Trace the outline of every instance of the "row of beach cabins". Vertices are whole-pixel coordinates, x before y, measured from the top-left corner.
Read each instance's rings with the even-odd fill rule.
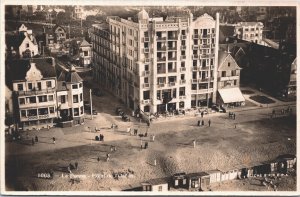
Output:
[[[232,180],[237,179],[244,179],[250,177],[256,177],[279,176],[286,175],[292,169],[296,167],[296,159],[295,155],[286,154],[288,155],[282,155],[278,157],[274,160],[265,162],[255,163],[248,164],[237,166],[231,169],[221,169],[211,170],[203,172],[193,173],[177,173],[170,177],[166,177],[162,178],[152,179],[141,183],[141,185],[136,187],[126,188],[120,189],[123,191],[150,191],[157,192],[177,190],[202,191],[209,191],[211,183],[220,183],[224,181]]]

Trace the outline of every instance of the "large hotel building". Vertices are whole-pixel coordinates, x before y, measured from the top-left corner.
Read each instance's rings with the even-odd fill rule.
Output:
[[[147,12],[144,9],[132,18],[124,19],[116,16],[108,17],[106,23],[93,25],[93,32],[92,36],[93,48],[93,60],[95,68],[94,77],[100,86],[108,90],[125,103],[132,109],[140,109],[145,112],[163,112],[167,110],[181,109],[185,109],[193,107],[207,106],[210,102],[216,103],[217,89],[218,41],[219,31],[219,14],[214,18],[206,14],[196,18],[188,11],[183,15],[179,16],[173,16],[154,18],[150,18]]]

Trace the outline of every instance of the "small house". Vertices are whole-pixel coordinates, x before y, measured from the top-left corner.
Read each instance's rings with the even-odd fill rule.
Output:
[[[167,177],[163,178],[152,179],[145,182],[141,183],[142,187],[142,191],[152,191],[157,192],[168,191],[169,189],[168,182],[169,184],[169,178]]]
[[[178,188],[186,188],[187,186],[186,173],[182,172],[181,173],[177,173],[172,176],[172,185],[175,189]]]
[[[210,184],[210,175],[208,173],[204,172],[201,172],[197,173],[191,173],[186,175],[187,181],[187,189],[192,190],[202,191],[207,190]]]
[[[208,173],[210,177],[210,184],[212,183],[221,182],[221,171],[216,169],[217,170],[212,170],[206,171],[207,175]]]
[[[221,173],[221,179],[222,181],[231,180],[237,179],[239,170],[238,170],[235,168],[222,168],[220,169]]]

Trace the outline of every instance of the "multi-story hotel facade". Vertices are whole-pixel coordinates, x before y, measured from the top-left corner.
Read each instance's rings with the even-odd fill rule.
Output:
[[[164,112],[167,110],[184,109],[195,107],[207,106],[211,102],[216,103],[217,81],[218,47],[219,23],[219,14],[216,15],[216,19],[206,14],[194,19],[192,14],[188,11],[181,17],[169,16],[164,20],[162,17],[158,18],[150,18],[146,11],[142,10],[137,15],[132,18],[125,19],[118,17],[108,17],[106,24],[100,24],[93,25],[92,41],[93,45],[94,78],[98,82],[100,87],[104,87],[118,97],[132,109],[140,109],[145,112]]]

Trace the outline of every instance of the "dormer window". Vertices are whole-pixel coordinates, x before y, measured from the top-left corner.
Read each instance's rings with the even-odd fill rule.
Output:
[[[29,43],[26,43],[26,48],[29,48]]]

